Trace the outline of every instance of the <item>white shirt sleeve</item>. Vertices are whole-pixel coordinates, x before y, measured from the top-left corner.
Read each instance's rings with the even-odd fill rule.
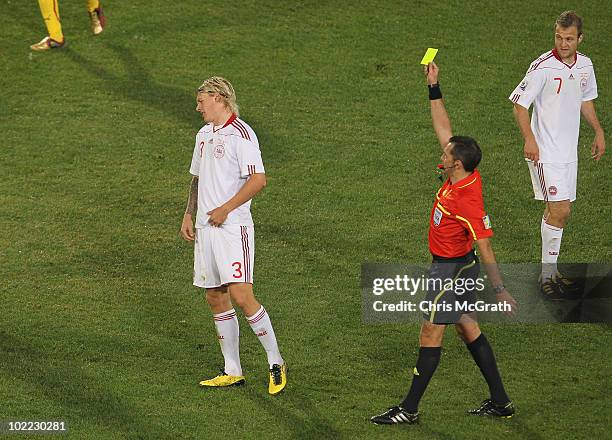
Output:
[[[202,155],[202,151],[199,145],[198,144],[198,138],[196,135],[196,140],[190,168],[190,173],[195,176],[199,176],[200,164]]]
[[[521,83],[517,86],[511,94],[508,99],[512,101],[513,103],[518,104],[527,109],[530,107],[533,102],[541,92],[546,82],[546,76],[543,69],[537,69],[532,71],[528,71]]]
[[[240,174],[241,178],[247,178],[251,175],[257,173],[265,173],[260,150],[253,142],[245,139],[241,139],[238,148],[238,161],[240,169]]]
[[[589,78],[587,80],[586,85],[583,91],[582,101],[588,101],[596,99],[598,96],[597,85],[596,81],[595,74],[593,67],[591,65]]]

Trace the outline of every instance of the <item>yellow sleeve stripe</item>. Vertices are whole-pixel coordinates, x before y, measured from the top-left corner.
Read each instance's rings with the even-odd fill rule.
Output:
[[[437,207],[441,209],[441,211],[447,215],[452,215],[451,213],[444,208],[440,202],[438,202],[437,205]]]
[[[475,176],[475,178],[473,180],[466,184],[459,187],[457,188],[464,188],[472,184],[477,180]]]
[[[460,220],[466,222],[472,234],[474,240],[476,241],[477,239],[475,232],[470,222],[466,219],[460,216],[456,215],[455,217]]]

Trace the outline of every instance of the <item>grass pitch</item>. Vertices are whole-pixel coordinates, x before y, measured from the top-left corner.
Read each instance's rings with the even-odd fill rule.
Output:
[[[552,23],[563,7],[551,9],[549,2],[400,2],[248,1],[215,5],[191,0],[175,3],[140,0],[107,4],[108,27],[100,37],[90,36],[84,2],[60,2],[67,50],[32,54],[27,47],[46,33],[36,2],[1,2],[0,130],[0,420],[64,420],[73,439],[160,438],[364,438],[487,439],[605,438],[610,418],[610,327],[598,325],[485,325],[518,415],[509,421],[469,418],[463,412],[486,396],[486,386],[465,348],[449,333],[438,370],[422,402],[422,424],[414,427],[374,427],[368,417],[397,402],[407,390],[417,349],[417,325],[362,325],[358,270],[362,262],[423,262],[428,260],[426,234],[439,152],[429,119],[426,91],[418,62],[427,47],[437,47],[442,87],[455,132],[476,136],[484,151],[485,200],[495,228],[494,247],[500,262],[538,262],[540,205],[532,197],[520,139],[507,98],[533,59],[553,45]],[[214,373],[222,363],[210,316],[201,294],[191,286],[192,249],[178,235],[189,179],[188,169],[199,120],[194,91],[204,78],[216,74],[228,77],[236,88],[243,117],[259,135],[269,184],[252,205],[257,229],[256,293],[271,315],[282,351],[290,366],[290,383],[282,396],[267,396],[265,354],[242,318],[241,351],[247,386],[228,390],[198,390],[197,379]],[[563,241],[561,261],[611,262],[610,153],[599,164],[588,160],[592,131],[585,124],[580,141],[578,199]],[[579,49],[594,60],[600,93],[596,104],[603,127],[610,133],[610,61],[607,28],[612,7],[596,0],[572,4],[585,18],[585,40]]]

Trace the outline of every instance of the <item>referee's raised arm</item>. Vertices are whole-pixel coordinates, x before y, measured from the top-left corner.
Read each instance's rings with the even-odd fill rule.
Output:
[[[451,123],[444,105],[438,79],[439,68],[433,61],[424,67],[424,73],[425,73],[428,85],[432,119],[434,129],[442,148],[446,147],[452,135],[452,130]]]

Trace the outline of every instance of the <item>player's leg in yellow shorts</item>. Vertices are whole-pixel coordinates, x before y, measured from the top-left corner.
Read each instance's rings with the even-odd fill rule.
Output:
[[[94,35],[97,35],[101,33],[106,23],[106,20],[101,6],[99,0],[87,0],[87,6],[88,12],[90,19],[90,23],[91,29]]]
[[[58,3],[57,0],[38,0],[42,16],[48,31],[48,36],[39,42],[31,46],[31,49],[37,51],[43,51],[55,48],[61,48],[64,44],[64,37],[62,31],[60,19]]]

